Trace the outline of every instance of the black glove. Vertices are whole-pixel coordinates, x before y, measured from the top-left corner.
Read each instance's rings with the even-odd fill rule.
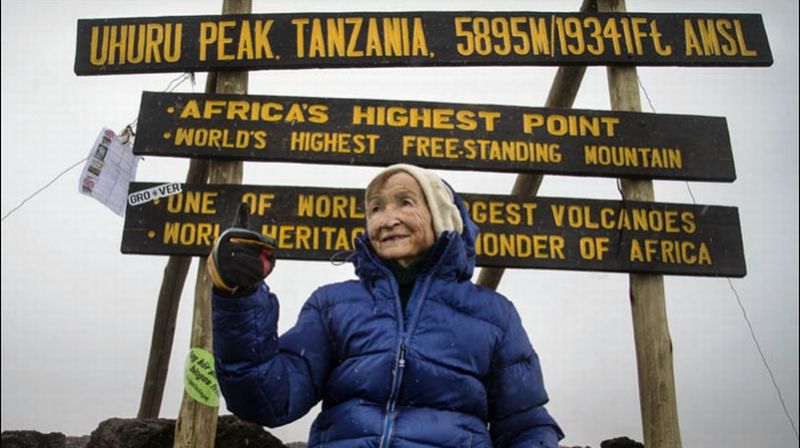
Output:
[[[246,205],[242,204],[238,211],[234,226],[223,232],[216,241],[207,261],[208,271],[218,292],[230,297],[240,297],[251,294],[257,289],[261,281],[273,270],[275,263],[273,252],[277,245],[274,239],[251,230],[247,229],[247,212]]]

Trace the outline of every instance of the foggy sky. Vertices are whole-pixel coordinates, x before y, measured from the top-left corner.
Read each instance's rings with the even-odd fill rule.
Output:
[[[717,205],[738,207],[748,273],[743,279],[665,276],[665,287],[683,446],[796,446],[797,442],[736,300],[738,294],[795,423],[798,417],[798,7],[795,1],[700,1],[664,2],[629,0],[627,10],[639,12],[759,13],[763,16],[775,63],[769,68],[710,68],[676,67],[639,68],[644,112],[726,117],[738,176],[734,183],[655,181],[657,201]],[[31,429],[88,435],[100,421],[112,417],[135,418],[141,397],[156,303],[166,257],[120,254],[123,220],[93,199],[78,194],[78,166],[2,222],[2,430]],[[73,72],[77,19],[150,16],[218,14],[221,1],[66,2],[2,1],[2,215],[72,164],[86,157],[102,126],[120,130],[137,118],[141,91],[163,91],[179,73],[78,77]],[[498,290],[514,302],[541,361],[551,403],[547,407],[568,434],[561,444],[599,446],[602,440],[624,435],[643,441],[627,274],[507,269]],[[250,94],[451,102],[543,107],[556,68],[552,67],[429,68],[291,70],[250,72]],[[304,301],[317,286],[353,277],[352,266],[280,260],[269,282],[281,300],[280,331],[291,328]],[[379,169],[246,162],[243,184],[363,187]],[[184,288],[161,417],[176,418],[181,400],[183,363],[188,352],[196,261]],[[560,1],[428,2],[414,0],[392,7],[397,10],[573,11]],[[619,200],[616,183],[611,179],[546,176],[538,195]],[[358,1],[297,1],[286,3],[254,0],[254,13],[387,10],[393,3]],[[512,174],[439,171],[457,191],[507,194],[515,181]],[[188,160],[147,157],[140,163],[137,181],[184,182]],[[605,68],[588,68],[574,108],[609,110]],[[316,409],[302,420],[271,431],[284,441],[305,440]],[[202,93],[206,73],[198,73],[195,87],[185,82],[177,91]]]

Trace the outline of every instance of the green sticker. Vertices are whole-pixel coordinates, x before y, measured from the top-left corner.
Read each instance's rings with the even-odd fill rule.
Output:
[[[213,354],[203,349],[195,347],[191,349],[186,361],[185,368],[184,383],[185,391],[195,400],[205,405],[212,407],[218,407],[220,392],[215,374]]]

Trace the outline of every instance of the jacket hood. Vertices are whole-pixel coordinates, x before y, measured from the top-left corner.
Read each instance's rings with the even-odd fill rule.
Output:
[[[453,274],[460,279],[470,279],[474,271],[476,259],[475,243],[480,230],[469,216],[464,202],[448,183],[443,181],[453,193],[454,203],[458,209],[463,223],[463,228],[461,232],[453,231],[445,231],[438,237],[430,251],[431,260],[444,259],[437,274]],[[373,250],[369,240],[368,231],[356,238],[356,248],[355,253],[351,259],[355,267],[356,275],[362,278],[371,278],[383,275],[385,265]]]

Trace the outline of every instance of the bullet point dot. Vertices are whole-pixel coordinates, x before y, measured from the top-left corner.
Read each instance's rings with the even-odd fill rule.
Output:
[[[171,106],[167,108],[167,112],[171,114],[172,113],[174,113],[175,109],[175,108]]]
[[[153,238],[156,236],[156,232],[152,230],[149,230],[147,236],[152,239]]]
[[[163,135],[164,138],[167,139],[171,138],[171,133],[169,132],[164,132]]]

